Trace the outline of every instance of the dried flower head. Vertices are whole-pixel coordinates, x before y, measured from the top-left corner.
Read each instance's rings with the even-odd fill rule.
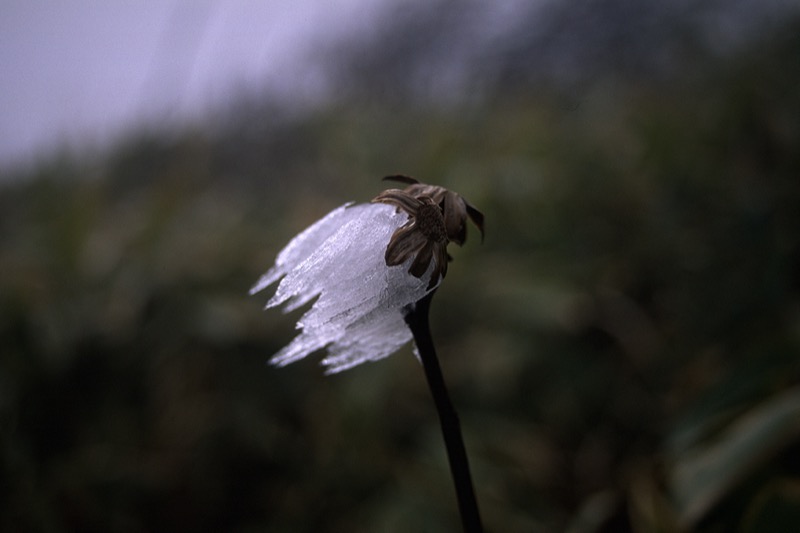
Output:
[[[252,295],[281,280],[267,307],[282,306],[286,313],[315,300],[311,308],[297,321],[301,334],[271,358],[270,363],[280,366],[299,360],[317,350],[326,349],[327,355],[322,361],[329,373],[338,372],[367,361],[378,360],[391,354],[413,338],[404,321],[405,310],[423,298],[439,284],[447,269],[447,244],[451,241],[461,244],[466,238],[465,220],[469,216],[482,232],[483,216],[458,195],[440,187],[421,184],[412,178],[391,177],[410,185],[405,190],[391,189],[380,194],[372,203],[356,205],[346,204],[336,209],[296,236],[278,255],[274,265],[261,278],[251,290]]]
[[[466,240],[466,221],[468,216],[483,234],[483,214],[464,200],[461,196],[440,186],[424,184],[408,176],[394,175],[383,179],[402,182],[410,185],[403,190],[393,189],[382,192],[372,201],[386,203],[395,206],[410,216],[409,221],[394,233],[386,249],[385,260],[388,267],[401,264],[413,257],[409,273],[418,278],[424,274],[433,258],[435,265],[431,275],[428,288],[433,288],[439,280],[446,275],[449,258],[446,251],[447,244],[451,241],[461,246]]]

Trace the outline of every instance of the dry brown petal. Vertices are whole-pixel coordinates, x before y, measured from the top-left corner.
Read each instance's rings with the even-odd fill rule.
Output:
[[[385,260],[388,266],[394,266],[404,263],[408,258],[417,253],[425,246],[427,239],[409,223],[396,230],[391,237],[385,253]]]
[[[401,209],[410,215],[415,214],[420,202],[417,198],[399,189],[389,189],[382,192],[371,201],[376,202],[391,204]]]
[[[428,268],[430,262],[433,257],[433,243],[427,242],[419,251],[411,265],[409,271],[412,275],[418,278],[422,277]]]

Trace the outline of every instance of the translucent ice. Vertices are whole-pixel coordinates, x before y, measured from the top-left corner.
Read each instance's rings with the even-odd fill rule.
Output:
[[[254,294],[281,279],[274,296],[269,300],[267,307],[282,306],[285,312],[295,309],[318,297],[312,306],[299,320],[297,326],[302,332],[289,344],[271,358],[271,364],[283,366],[303,358],[317,350],[326,348],[328,353],[322,361],[327,373],[335,373],[367,361],[374,361],[391,355],[413,338],[403,319],[403,308],[421,299],[428,291],[428,284],[433,262],[424,276],[418,279],[407,272],[411,259],[405,264],[392,267],[386,267],[384,256],[389,241],[395,230],[407,222],[409,216],[388,205],[373,203],[352,206],[348,203],[336,209],[295,237],[278,255],[274,266],[262,276],[250,292]]]

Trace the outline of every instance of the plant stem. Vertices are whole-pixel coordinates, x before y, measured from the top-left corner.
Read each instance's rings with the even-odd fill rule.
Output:
[[[466,453],[458,417],[449,397],[431,336],[429,324],[429,308],[435,290],[429,293],[413,307],[409,307],[405,316],[405,320],[413,335],[425,372],[426,376],[439,416],[452,476],[455,486],[457,499],[463,527],[465,533],[482,533],[483,529],[475,496]]]

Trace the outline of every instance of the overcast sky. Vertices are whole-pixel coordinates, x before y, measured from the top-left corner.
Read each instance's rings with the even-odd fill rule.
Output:
[[[213,105],[224,102],[235,91],[257,91],[261,88],[298,95],[313,94],[315,77],[303,62],[318,47],[347,32],[357,32],[388,4],[385,0],[338,0],[332,3],[313,0],[223,0],[3,0],[0,9],[0,167],[22,163],[58,144],[77,146],[100,143],[139,123],[190,117]]]
[[[100,148],[141,125],[166,124],[203,115],[204,111],[220,107],[238,94],[256,95],[265,92],[303,102],[323,93],[321,66],[325,46],[379,27],[374,22],[392,7],[425,0],[0,0],[0,169],[29,162],[58,146]],[[732,0],[720,3],[707,14],[705,37],[723,49],[748,35],[746,30],[763,31],[764,26],[754,22],[771,14],[777,21],[788,12],[795,12],[799,0]],[[516,8],[529,8],[531,0],[507,0],[491,6],[491,13],[478,10],[478,26],[487,38],[486,25],[496,24],[497,28],[513,28]],[[554,42],[558,46],[587,39],[585,32],[574,31]],[[582,29],[579,9],[572,23]],[[446,78],[447,64],[436,75]],[[477,35],[466,31],[469,43]],[[483,5],[477,0],[472,7]]]

